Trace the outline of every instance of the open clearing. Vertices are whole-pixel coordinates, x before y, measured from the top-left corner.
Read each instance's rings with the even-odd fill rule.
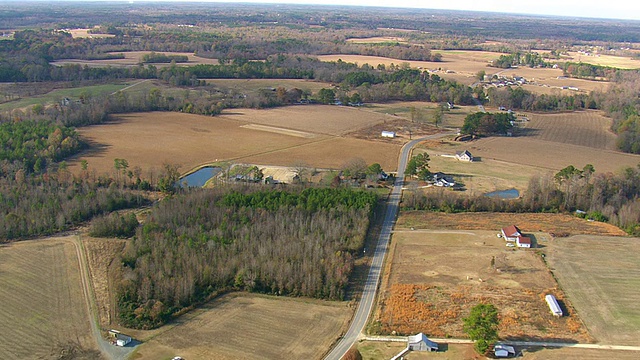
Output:
[[[596,65],[606,66],[624,69],[636,69],[640,68],[640,60],[622,56],[618,56],[603,54],[594,54],[588,55],[576,52],[569,52],[569,58],[563,58],[562,61],[566,61],[581,62]]]
[[[255,93],[268,89],[271,90],[280,87],[287,89],[299,88],[300,89],[312,93],[316,93],[323,88],[332,88],[331,84],[309,80],[293,79],[206,79],[206,83],[209,85],[213,85],[223,89],[232,89],[244,94]]]
[[[0,352],[6,357],[16,359],[59,359],[66,353],[69,359],[95,359],[101,356],[93,339],[82,286],[77,255],[72,236],[58,238],[54,237],[38,240],[18,242],[0,246],[0,308]]]
[[[591,333],[598,341],[606,344],[637,345],[640,341],[640,279],[640,272],[638,266],[640,262],[640,238],[609,237],[582,235],[555,239],[545,252],[550,267]]]
[[[94,29],[84,28],[86,29],[72,29],[67,31],[72,35],[73,38],[104,38],[115,37],[115,35],[111,34],[97,34],[89,33],[89,31]]]
[[[165,164],[179,164],[183,172],[202,164],[226,160],[238,162],[287,166],[302,162],[312,167],[327,168],[338,168],[352,158],[360,157],[369,163],[378,162],[386,169],[396,169],[400,144],[376,143],[360,139],[337,136],[384,121],[385,115],[345,107],[308,105],[265,110],[239,109],[226,112],[219,116],[213,117],[171,112],[159,112],[128,114],[115,116],[114,120],[104,124],[80,128],[78,132],[93,146],[69,162],[71,168],[78,168],[81,160],[88,160],[89,170],[95,169],[98,173],[113,172],[114,159],[121,158],[128,160],[130,167],[140,166],[144,171],[161,168]],[[256,124],[278,129],[279,133],[243,127],[250,124]],[[312,134],[313,138],[291,136],[295,131]]]
[[[86,60],[78,59],[65,59],[52,62],[52,64],[56,65],[77,64],[91,66],[113,66],[117,67],[136,66],[142,62],[142,58],[145,54],[152,53],[149,51],[132,51],[128,52],[115,52],[112,54],[124,54],[125,58],[123,59]],[[218,60],[199,57],[194,55],[193,53],[179,52],[164,52],[160,51],[156,53],[161,53],[167,55],[171,55],[188,56],[188,62],[184,63],[179,63],[179,65],[218,64]],[[155,66],[170,66],[170,63],[154,63]]]
[[[351,312],[347,302],[332,302],[308,299],[274,297],[251,294],[236,293],[223,296],[188,314],[184,315],[173,324],[164,327],[151,339],[142,344],[136,352],[135,360],[171,358],[173,356],[181,356],[187,359],[321,359],[340,333],[346,330]]]
[[[467,337],[462,330],[462,318],[468,316],[471,307],[479,303],[490,303],[496,306],[500,315],[499,335],[504,339],[549,339],[584,342],[590,340],[588,333],[567,302],[563,302],[570,315],[559,318],[553,317],[544,299],[545,294],[553,293],[561,302],[564,297],[540,256],[533,250],[516,249],[505,247],[505,240],[496,237],[496,231],[462,231],[448,230],[394,231],[390,253],[386,284],[381,287],[380,313],[375,317],[380,321],[380,330],[384,333],[412,334],[422,332],[433,337]]]
[[[392,43],[408,43],[406,38],[390,36],[377,36],[379,37],[356,38],[352,38],[346,39],[346,42],[358,44],[369,44]]]

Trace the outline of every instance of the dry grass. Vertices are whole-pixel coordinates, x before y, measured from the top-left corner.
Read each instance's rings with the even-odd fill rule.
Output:
[[[640,277],[638,273],[638,265],[640,261],[640,238],[630,238],[589,236],[584,235],[554,240],[546,252],[549,264],[562,287],[594,337],[604,344],[637,345],[640,341],[640,296],[637,291],[640,287]]]
[[[115,37],[115,35],[111,34],[92,34],[88,32],[93,29],[75,29],[69,30],[69,32],[72,36],[74,38],[104,38]]]
[[[100,358],[91,332],[87,308],[83,293],[78,260],[72,237],[56,237],[38,240],[18,242],[0,247],[0,309],[0,353],[11,359],[58,359],[66,353],[71,358]]]
[[[165,326],[151,339],[147,341],[137,350],[135,358],[140,360],[166,358],[178,355],[188,359],[321,359],[348,324],[351,310],[345,302],[329,302],[316,300],[272,297],[238,293],[226,295],[193,312],[182,316],[175,324]]]
[[[136,66],[142,62],[142,57],[146,54],[150,53],[150,51],[132,51],[130,52],[117,52],[113,54],[124,54],[125,58],[121,59],[95,60],[66,59],[53,62],[54,65],[77,64],[91,66],[98,66],[102,67],[107,66],[123,67],[128,66]],[[218,60],[199,57],[194,55],[193,53],[179,52],[157,52],[169,55],[179,55],[188,57],[188,62],[184,63],[180,63],[180,65],[216,64],[218,64]],[[155,64],[155,66],[169,66],[170,64],[160,63],[162,64]]]
[[[347,42],[358,44],[368,44],[391,43],[408,43],[406,38],[391,36],[377,36],[379,37],[357,38],[352,38],[346,39],[346,43]]]
[[[286,89],[299,88],[299,89],[313,93],[317,93],[321,88],[331,88],[331,84],[309,80],[293,79],[207,79],[206,82],[209,85],[213,85],[225,89],[233,89],[241,93],[255,93],[263,89],[283,87]]]
[[[552,293],[562,300],[563,296],[541,258],[530,250],[516,250],[504,247],[504,241],[496,237],[494,231],[426,231],[396,231],[393,236],[393,255],[388,284],[383,290],[379,319],[382,325],[382,331],[389,333],[393,331],[403,334],[422,332],[435,337],[465,337],[462,327],[462,320],[476,303],[492,303],[498,308],[500,316],[499,334],[502,338],[523,339],[549,339],[587,341],[591,339],[567,303],[571,315],[560,318],[554,318],[544,300],[545,294]],[[495,262],[495,268],[490,265],[493,258]]]
[[[139,165],[144,171],[161,168],[164,163],[179,164],[183,172],[205,163],[227,160],[238,162],[289,166],[302,161],[313,167],[328,168],[337,168],[352,158],[361,157],[369,163],[378,162],[386,169],[395,169],[400,146],[392,144],[376,144],[363,140],[335,136],[384,121],[384,115],[350,108],[329,106],[295,106],[268,110],[241,109],[227,112],[220,116],[212,117],[170,112],[138,113],[118,116],[110,123],[78,129],[79,133],[93,145],[92,149],[70,161],[71,169],[77,169],[81,160],[88,160],[89,170],[94,169],[99,173],[112,172],[115,157],[127,159],[131,168]],[[267,125],[272,130],[282,128],[280,132],[265,131],[242,127],[251,124]],[[290,136],[301,132],[315,134],[313,138]]]
[[[438,343],[442,349],[446,347],[446,351],[432,352],[410,352],[402,358],[409,360],[417,360],[430,359],[449,360],[472,359],[480,359],[485,358],[478,355],[470,344],[446,344]],[[362,355],[364,360],[388,360],[398,353],[406,347],[406,342],[386,342],[364,341],[358,344],[358,348]]]
[[[577,52],[569,52],[569,58],[564,58],[563,61],[568,61],[588,63],[590,64],[597,65],[613,67],[623,69],[636,69],[640,68],[640,60],[627,57],[610,55],[602,54],[597,54],[589,55],[581,54]]]
[[[566,214],[510,213],[461,213],[455,214],[423,212],[419,211],[408,211],[402,213],[397,222],[397,227],[401,228],[432,229],[440,229],[459,230],[463,229],[482,230],[495,230],[495,232],[504,227],[515,224],[523,231],[527,233],[544,233],[562,236],[586,234],[604,236],[624,236],[625,232],[610,224],[599,222],[592,222]],[[541,235],[541,240],[549,239],[548,235]]]

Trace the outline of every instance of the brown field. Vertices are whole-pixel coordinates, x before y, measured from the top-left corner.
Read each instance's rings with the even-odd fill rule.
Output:
[[[608,344],[627,345],[638,345],[640,341],[640,295],[637,291],[640,287],[640,277],[638,273],[638,265],[640,261],[640,238],[610,237],[581,235],[567,238],[555,239],[545,251],[550,267],[592,335],[600,342]]]
[[[219,116],[211,117],[171,112],[140,113],[116,116],[113,122],[79,129],[79,133],[93,145],[91,149],[70,161],[71,169],[76,168],[82,159],[88,160],[89,168],[101,173],[112,171],[114,158],[126,158],[131,168],[139,166],[144,170],[161,167],[166,163],[180,165],[183,172],[202,164],[225,160],[274,165],[289,166],[297,162],[304,162],[313,167],[327,168],[338,167],[354,157],[361,157],[369,163],[378,162],[386,169],[395,169],[400,148],[399,144],[379,144],[363,140],[337,136],[384,121],[385,115],[346,107],[309,105],[288,107],[268,110],[239,109],[226,112]],[[269,130],[242,127],[251,124],[267,126]],[[314,134],[313,138],[293,136],[302,133]],[[282,131],[274,132],[281,127]]]
[[[569,52],[570,59],[563,58],[563,61],[567,61],[580,62],[592,64],[597,65],[613,67],[623,69],[636,69],[640,68],[640,60],[622,56],[599,54],[587,55],[576,52]]]
[[[68,31],[72,36],[74,38],[102,38],[115,37],[115,35],[111,34],[93,34],[89,33],[89,29],[73,29]]]
[[[380,322],[380,328],[383,333],[409,334],[423,332],[433,337],[449,337],[462,338],[466,336],[462,329],[462,318],[468,315],[470,308],[479,303],[490,303],[496,306],[500,315],[499,335],[504,339],[549,339],[569,341],[591,341],[588,333],[564,297],[540,256],[533,250],[514,249],[505,247],[504,240],[496,237],[496,231],[416,230],[396,230],[393,235],[386,284],[382,288],[379,313],[376,317]],[[543,297],[551,292],[566,305],[569,315],[556,319],[550,312]],[[492,258],[496,264],[492,268]]]
[[[178,355],[188,359],[321,359],[340,333],[345,330],[350,318],[351,310],[346,302],[331,302],[307,299],[300,299],[236,293],[223,296],[188,314],[182,316],[176,323],[163,327],[137,349],[134,359],[167,359]]]
[[[65,353],[68,359],[75,358],[89,359],[101,358],[93,339],[80,275],[78,259],[72,236],[56,238],[18,242],[0,247],[0,309],[0,353],[11,359],[61,359]]]
[[[622,236],[627,235],[624,231],[610,224],[599,222],[591,222],[574,216],[563,214],[521,213],[462,213],[454,214],[413,211],[407,211],[402,213],[397,222],[397,227],[406,229],[412,227],[416,229],[437,229],[460,230],[464,229],[479,230],[495,229],[496,233],[501,228],[514,224],[526,233],[538,233],[555,234],[555,236],[584,235],[615,236]],[[547,235],[541,236],[541,243],[551,238]]]
[[[113,66],[117,67],[136,66],[142,61],[143,56],[151,51],[132,51],[130,52],[122,52],[126,57],[123,59],[95,60],[65,59],[52,62],[54,65],[77,64],[91,66]],[[193,53],[175,52],[157,52],[169,55],[183,55],[188,57],[188,63],[180,63],[180,65],[216,64],[218,64],[218,60],[199,57],[194,55]],[[154,64],[157,66],[168,66],[171,64]],[[121,52],[116,52],[115,54],[119,54]]]
[[[323,88],[331,88],[331,84],[309,80],[293,79],[206,79],[206,83],[210,85],[214,85],[220,88],[227,89],[233,89],[241,93],[254,93],[269,88],[274,88],[283,87],[286,89],[298,88],[304,91],[308,91],[312,93],[316,93]]]
[[[352,38],[346,39],[346,42],[354,43],[359,44],[366,44],[387,43],[392,42],[397,43],[408,43],[406,38],[390,36],[378,36],[380,37],[357,38]]]

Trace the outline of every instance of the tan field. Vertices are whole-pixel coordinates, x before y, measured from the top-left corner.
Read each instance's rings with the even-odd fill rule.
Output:
[[[129,52],[122,52],[126,58],[122,59],[94,60],[67,59],[55,61],[51,64],[57,65],[74,64],[93,66],[119,66],[123,67],[128,66],[136,66],[143,61],[142,60],[143,55],[150,53],[150,51],[133,51]],[[188,63],[179,63],[183,65],[214,64],[218,64],[218,60],[199,57],[194,55],[193,53],[175,52],[156,52],[168,55],[183,55],[188,57]],[[157,66],[168,66],[171,64],[166,64],[154,64]],[[121,52],[117,52],[113,54],[118,54]]]
[[[90,29],[73,29],[68,31],[72,36],[74,38],[102,38],[115,37],[115,35],[111,34],[95,34],[89,33]]]
[[[580,62],[592,64],[597,65],[613,67],[623,69],[636,69],[640,68],[640,60],[627,57],[610,55],[602,54],[593,54],[589,55],[583,54],[576,52],[569,52],[570,59],[563,59],[563,61],[567,61]]]
[[[81,160],[88,160],[89,170],[95,169],[98,173],[113,172],[114,158],[127,159],[131,168],[138,166],[144,170],[161,168],[165,164],[178,164],[183,173],[201,164],[222,161],[288,166],[301,162],[313,167],[326,168],[338,168],[352,158],[363,158],[369,163],[378,162],[386,169],[396,169],[400,144],[381,144],[359,139],[338,136],[384,121],[385,115],[346,107],[309,105],[288,107],[268,110],[237,109],[212,117],[170,112],[137,113],[117,116],[114,121],[101,125],[79,128],[79,133],[93,145],[91,149],[69,162],[72,169],[77,168]]]
[[[407,39],[405,38],[390,36],[378,36],[380,37],[357,38],[352,38],[346,39],[346,42],[354,43],[359,44],[366,44],[387,43],[391,42],[396,43],[407,43]]]
[[[640,260],[640,238],[594,236],[582,235],[555,239],[546,251],[549,265],[569,298],[591,333],[599,342],[607,344],[636,345],[640,344],[640,296],[637,290],[640,286],[640,278],[637,271]]]
[[[383,333],[411,334],[421,332],[433,337],[447,337],[462,338],[467,337],[462,330],[462,318],[468,315],[471,307],[479,303],[490,303],[496,306],[500,314],[499,336],[504,339],[562,339],[566,341],[590,341],[590,337],[567,301],[563,301],[569,315],[555,319],[544,300],[545,294],[553,293],[561,302],[564,297],[540,256],[534,250],[505,247],[505,240],[496,237],[496,231],[468,230],[396,230],[393,235],[391,250],[380,302],[380,312],[376,315]],[[542,235],[524,232],[541,242]]]
[[[296,88],[313,93],[317,93],[321,88],[331,88],[331,84],[309,80],[293,79],[207,79],[205,83],[226,89],[233,89],[242,93],[254,93],[261,90],[282,87],[286,89],[291,89]]]
[[[77,254],[73,241],[73,236],[11,243],[0,247],[0,309],[0,352],[8,359],[61,359],[66,354],[76,354],[78,358],[101,358],[92,334],[83,289]]]
[[[186,359],[321,359],[340,333],[346,330],[351,312],[347,303],[315,300],[265,296],[250,294],[235,293],[221,297],[190,313],[182,316],[176,323],[163,327],[137,349],[135,359],[169,359],[174,356],[180,356]]]

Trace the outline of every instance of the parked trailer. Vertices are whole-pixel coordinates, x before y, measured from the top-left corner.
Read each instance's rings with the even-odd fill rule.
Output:
[[[558,303],[554,295],[549,294],[545,296],[545,299],[553,315],[559,317],[563,316],[563,312]]]

